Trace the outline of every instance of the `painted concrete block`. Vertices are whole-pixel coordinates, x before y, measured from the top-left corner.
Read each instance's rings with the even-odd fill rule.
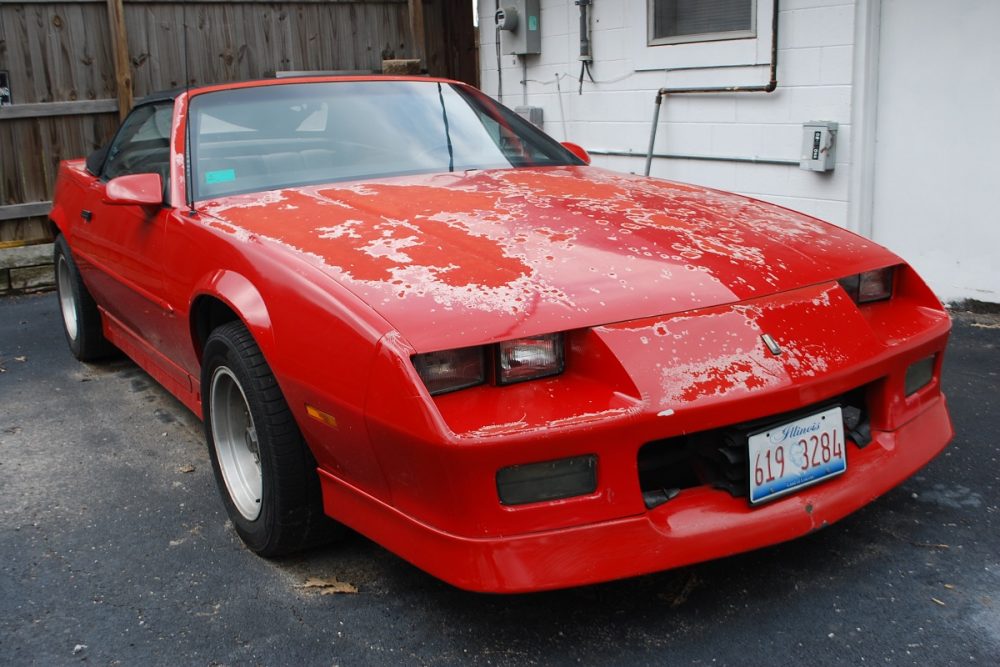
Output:
[[[19,247],[0,249],[0,269],[6,269],[52,263],[53,243],[45,243]]]
[[[37,266],[20,268],[14,268],[9,270],[10,278],[10,288],[13,290],[20,290],[37,289],[47,287],[54,285],[54,273],[52,265]]]
[[[837,5],[835,6],[786,11],[782,11],[779,16],[779,36],[782,48],[792,48],[826,46],[847,45],[853,44],[854,18],[854,5]]]

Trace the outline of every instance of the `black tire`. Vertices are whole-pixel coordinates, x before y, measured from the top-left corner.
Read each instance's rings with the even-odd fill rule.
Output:
[[[113,355],[116,350],[103,334],[101,316],[94,300],[84,284],[64,236],[60,234],[55,240],[53,258],[57,290],[64,333],[71,352],[79,361],[91,361]]]
[[[228,514],[240,537],[249,549],[264,557],[280,556],[327,541],[341,533],[341,526],[324,515],[316,463],[304,441],[273,374],[251,334],[241,322],[235,321],[220,326],[211,333],[204,348],[201,384],[205,432],[216,481]],[[254,462],[259,478],[253,478]]]

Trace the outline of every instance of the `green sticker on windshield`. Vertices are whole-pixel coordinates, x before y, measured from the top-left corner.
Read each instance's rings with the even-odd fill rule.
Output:
[[[214,184],[234,181],[236,178],[235,169],[224,169],[222,170],[218,170],[206,172],[205,179],[206,184]]]

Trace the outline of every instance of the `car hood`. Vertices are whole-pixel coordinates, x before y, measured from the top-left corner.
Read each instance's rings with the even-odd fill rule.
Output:
[[[254,237],[316,265],[364,301],[396,329],[420,352],[648,317],[747,300],[837,278],[900,261],[880,246],[839,228],[768,203],[700,187],[615,173],[590,166],[480,171],[400,177],[368,182],[313,186],[233,196],[204,203],[200,210],[215,219],[208,222],[244,238]]]

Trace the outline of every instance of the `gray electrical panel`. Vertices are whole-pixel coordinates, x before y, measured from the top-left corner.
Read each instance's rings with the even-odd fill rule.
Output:
[[[803,124],[802,151],[800,161],[800,169],[821,172],[832,171],[835,166],[835,154],[838,123],[831,121],[810,121]]]
[[[533,124],[538,128],[542,128],[543,122],[543,110],[541,107],[531,106],[516,106],[515,111],[516,113]]]
[[[541,53],[540,8],[539,0],[508,0],[496,11],[495,20],[500,30],[502,53],[506,55],[532,55]]]

